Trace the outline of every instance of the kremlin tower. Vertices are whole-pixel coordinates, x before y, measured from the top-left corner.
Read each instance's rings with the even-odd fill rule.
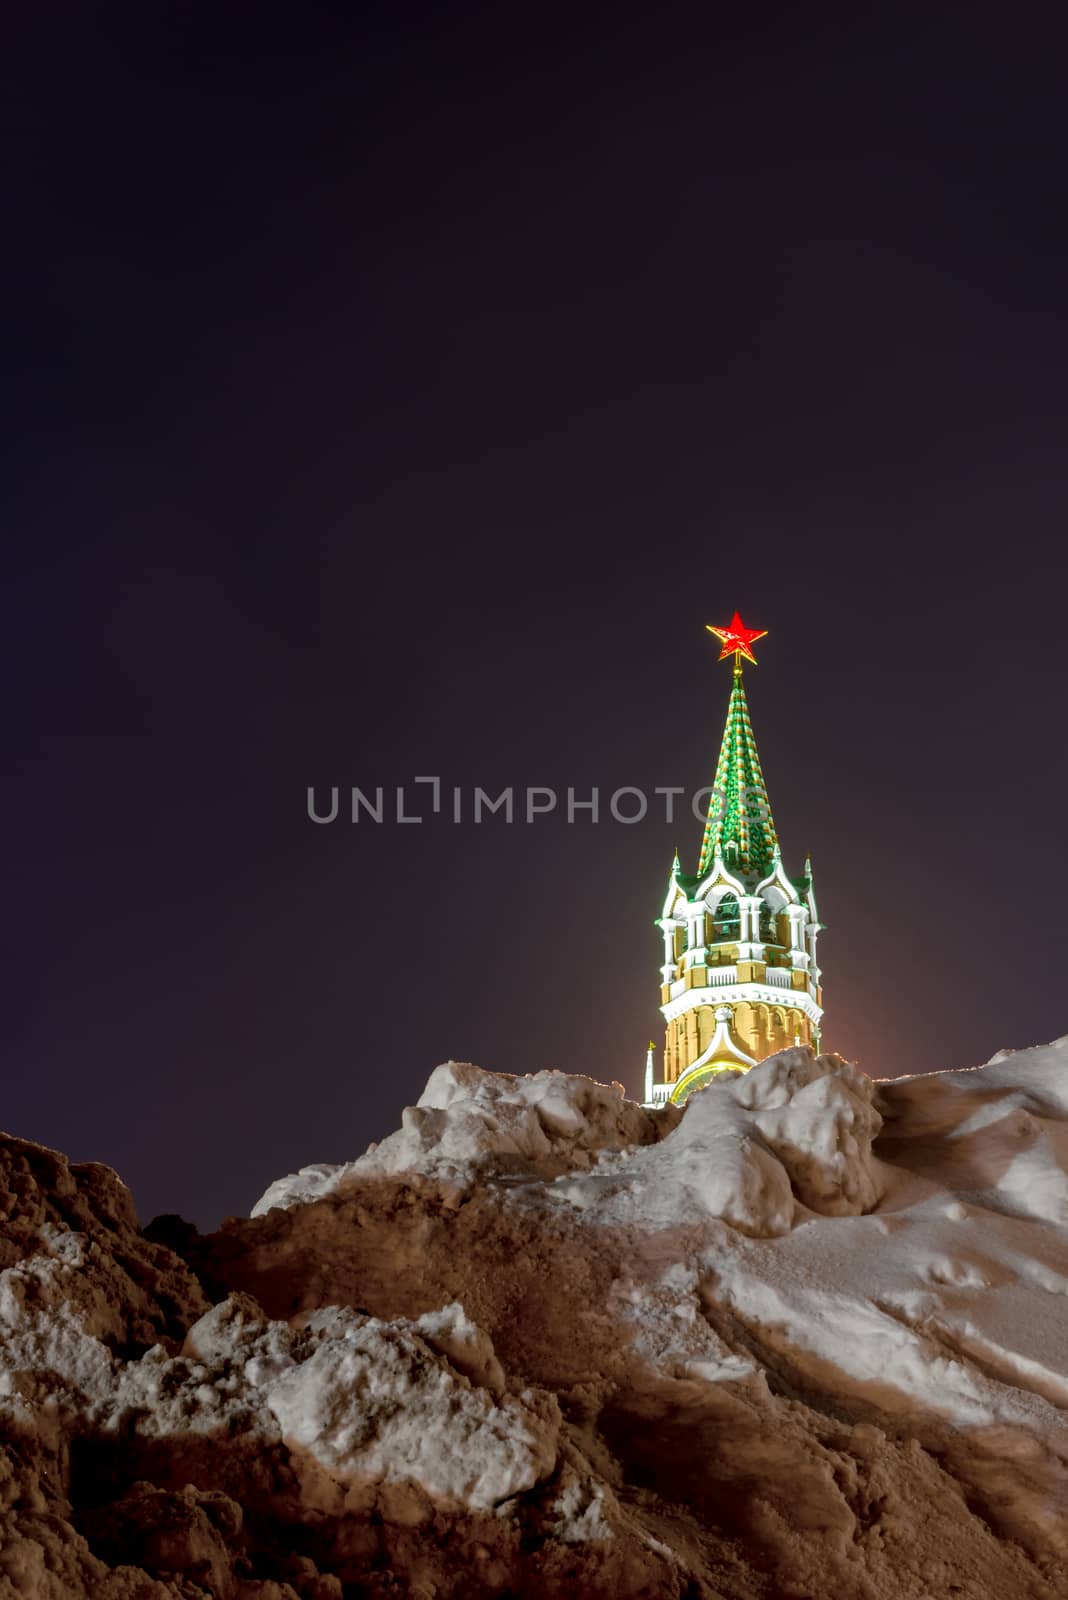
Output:
[[[733,656],[733,683],[696,874],[683,873],[676,852],[659,926],[664,938],[660,1007],[666,1026],[662,1078],[656,1082],[655,1051],[650,1045],[645,1074],[645,1103],[680,1102],[722,1070],[744,1071],[771,1054],[797,1043],[819,1048],[822,1010],[816,936],[820,930],[808,859],[802,876],[791,879],[785,872],[750,720],[743,680],[742,658],[756,664],[751,645],[767,632],[745,628],[737,611],[729,628],[708,627],[722,642],[720,661]]]

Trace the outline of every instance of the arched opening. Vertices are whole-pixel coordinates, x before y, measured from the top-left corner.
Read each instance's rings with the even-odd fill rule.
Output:
[[[705,1087],[709,1082],[722,1075],[727,1074],[733,1075],[742,1073],[750,1069],[742,1062],[735,1059],[728,1058],[721,1061],[708,1063],[695,1071],[682,1083],[677,1084],[668,1097],[675,1103],[683,1103],[695,1090]]]
[[[716,909],[714,923],[716,940],[720,942],[740,940],[741,919],[740,908],[737,896],[729,891],[721,899]]]
[[[755,1031],[753,1008],[750,1002],[742,1001],[735,1005],[732,1026],[735,1037],[748,1053],[757,1054],[758,1042]]]

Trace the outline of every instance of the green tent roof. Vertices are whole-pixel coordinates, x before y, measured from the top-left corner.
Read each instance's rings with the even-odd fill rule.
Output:
[[[721,854],[728,869],[740,877],[761,879],[770,872],[777,849],[777,837],[749,715],[740,662],[736,656],[731,695],[702,845],[697,877],[701,879],[710,869],[717,854]]]

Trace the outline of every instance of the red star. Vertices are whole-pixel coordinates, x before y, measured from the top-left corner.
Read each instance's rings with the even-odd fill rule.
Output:
[[[707,630],[719,638],[722,643],[722,648],[719,661],[733,654],[737,657],[739,653],[755,665],[756,659],[750,647],[757,640],[766,636],[768,630],[755,630],[747,628],[736,609],[729,627],[725,628],[706,625]]]

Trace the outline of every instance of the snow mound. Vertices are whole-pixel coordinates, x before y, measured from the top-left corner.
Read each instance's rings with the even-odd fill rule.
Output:
[[[881,1125],[870,1078],[837,1057],[792,1048],[741,1076],[728,1075],[693,1095],[686,1106],[653,1113],[623,1099],[621,1087],[552,1071],[520,1079],[453,1062],[435,1069],[417,1106],[404,1110],[401,1129],[348,1166],[311,1168],[273,1184],[252,1210],[253,1216],[319,1199],[355,1180],[407,1174],[431,1179],[458,1196],[480,1180],[554,1179],[553,1196],[606,1221],[675,1226],[681,1216],[718,1217],[747,1233],[771,1237],[789,1231],[804,1207],[829,1215],[853,1214],[874,1206],[882,1190],[871,1144]]]
[[[1068,1590],[1068,1086],[1068,1039],[968,1070],[876,1083],[839,1058],[790,1049],[744,1075],[725,1076],[664,1115],[627,1103],[617,1087],[551,1072],[520,1079],[454,1063],[438,1069],[396,1133],[347,1166],[314,1168],[272,1186],[253,1219],[233,1219],[208,1240],[172,1220],[148,1231],[180,1245],[184,1259],[143,1235],[115,1175],[0,1138],[0,1593],[54,1600],[339,1600],[348,1593],[486,1600],[505,1594],[619,1600],[828,1595],[848,1600],[1059,1600]]]
[[[108,1382],[97,1382],[94,1421],[104,1432],[148,1439],[244,1434],[253,1448],[284,1444],[311,1471],[311,1497],[332,1503],[322,1475],[345,1487],[350,1510],[359,1494],[371,1504],[377,1486],[407,1483],[446,1505],[485,1509],[527,1490],[554,1470],[561,1418],[551,1395],[503,1393],[503,1374],[489,1338],[454,1304],[414,1320],[376,1318],[335,1306],[311,1314],[298,1326],[268,1319],[249,1296],[236,1295],[219,1304],[192,1326],[178,1355],[170,1358],[158,1344]]]
[[[424,1175],[462,1192],[489,1169],[514,1175],[549,1176],[569,1169],[589,1167],[596,1153],[655,1142],[680,1116],[674,1106],[653,1113],[626,1099],[622,1084],[602,1084],[590,1078],[548,1071],[524,1077],[489,1072],[467,1063],[447,1062],[434,1070],[418,1103],[402,1112],[402,1127],[353,1163],[333,1166],[317,1164],[274,1182],[253,1208],[252,1216],[323,1197],[356,1176],[405,1173]]]
[[[886,1125],[886,1146],[903,1166],[934,1187],[950,1186],[961,1200],[994,1211],[1068,1226],[1068,1036],[1049,1045],[1015,1053],[999,1052],[987,1066],[891,1081],[879,1086],[879,1099]]]

